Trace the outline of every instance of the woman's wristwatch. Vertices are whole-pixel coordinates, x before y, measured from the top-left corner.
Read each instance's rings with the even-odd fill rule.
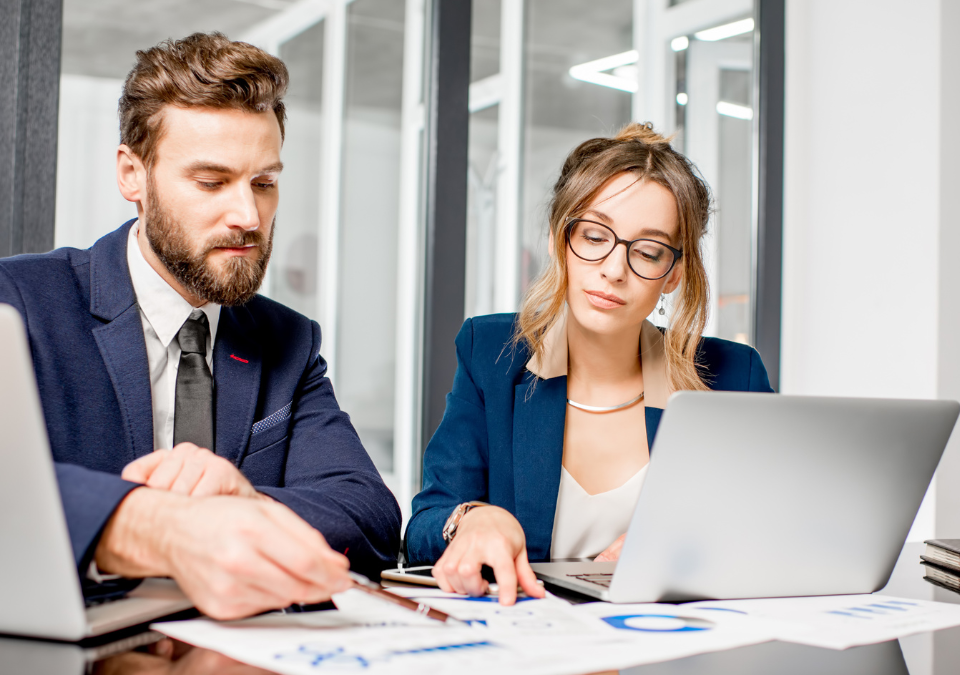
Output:
[[[459,504],[453,511],[446,521],[442,531],[442,535],[445,542],[449,543],[455,536],[460,522],[467,512],[477,507],[489,505],[487,503],[478,501],[473,501]]]

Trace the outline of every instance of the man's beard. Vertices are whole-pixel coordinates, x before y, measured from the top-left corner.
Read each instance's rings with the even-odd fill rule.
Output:
[[[193,251],[188,231],[189,227],[178,221],[163,207],[152,174],[149,178],[144,221],[146,237],[155,254],[179,283],[190,293],[205,301],[227,306],[243,305],[254,296],[262,283],[272,250],[275,219],[271,226],[269,238],[265,238],[261,230],[238,230],[234,236],[225,236],[203,242],[201,251]],[[259,255],[254,261],[245,256],[229,256],[219,269],[207,261],[208,255],[216,248],[237,248],[252,244],[258,247]]]

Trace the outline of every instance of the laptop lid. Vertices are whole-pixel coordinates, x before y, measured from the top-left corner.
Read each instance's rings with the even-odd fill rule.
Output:
[[[0,556],[0,632],[75,640],[83,637],[87,627],[81,590],[60,497],[25,330],[19,313],[8,305],[0,305],[0,430]]]
[[[724,392],[681,392],[673,396],[663,416],[651,456],[651,465],[608,593],[613,602],[669,601],[869,593],[885,586],[960,412],[958,402],[810,397]]]

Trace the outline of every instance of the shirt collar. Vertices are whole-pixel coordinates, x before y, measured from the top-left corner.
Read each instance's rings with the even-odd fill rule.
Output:
[[[648,407],[665,409],[667,400],[672,393],[666,373],[666,360],[663,335],[657,327],[645,319],[641,327],[639,351],[643,369],[644,385],[644,404]],[[548,330],[544,338],[544,348],[542,357],[533,356],[526,365],[526,369],[541,379],[548,379],[568,375],[567,309],[565,305],[563,313]]]
[[[144,257],[138,243],[138,235],[139,221],[135,221],[129,231],[127,246],[127,260],[133,286],[139,307],[156,333],[165,349],[177,334],[185,321],[189,318],[194,308],[153,269]],[[210,329],[211,345],[215,344],[221,306],[214,303],[207,303],[199,308],[207,317]]]

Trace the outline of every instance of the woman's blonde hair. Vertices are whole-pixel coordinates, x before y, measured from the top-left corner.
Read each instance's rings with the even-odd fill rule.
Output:
[[[566,244],[565,229],[569,220],[583,214],[608,181],[625,172],[656,183],[670,191],[676,199],[679,223],[679,246],[683,252],[680,262],[683,272],[679,293],[664,340],[668,380],[673,390],[702,390],[707,388],[696,363],[698,345],[707,320],[709,296],[709,288],[700,246],[711,210],[710,190],[691,162],[671,147],[670,140],[655,132],[651,123],[630,123],[613,138],[595,138],[582,143],[567,158],[554,188],[550,205],[549,226],[553,239],[553,254],[546,268],[528,290],[521,304],[513,344],[524,343],[536,357],[543,358],[545,334],[562,314],[567,293]]]

